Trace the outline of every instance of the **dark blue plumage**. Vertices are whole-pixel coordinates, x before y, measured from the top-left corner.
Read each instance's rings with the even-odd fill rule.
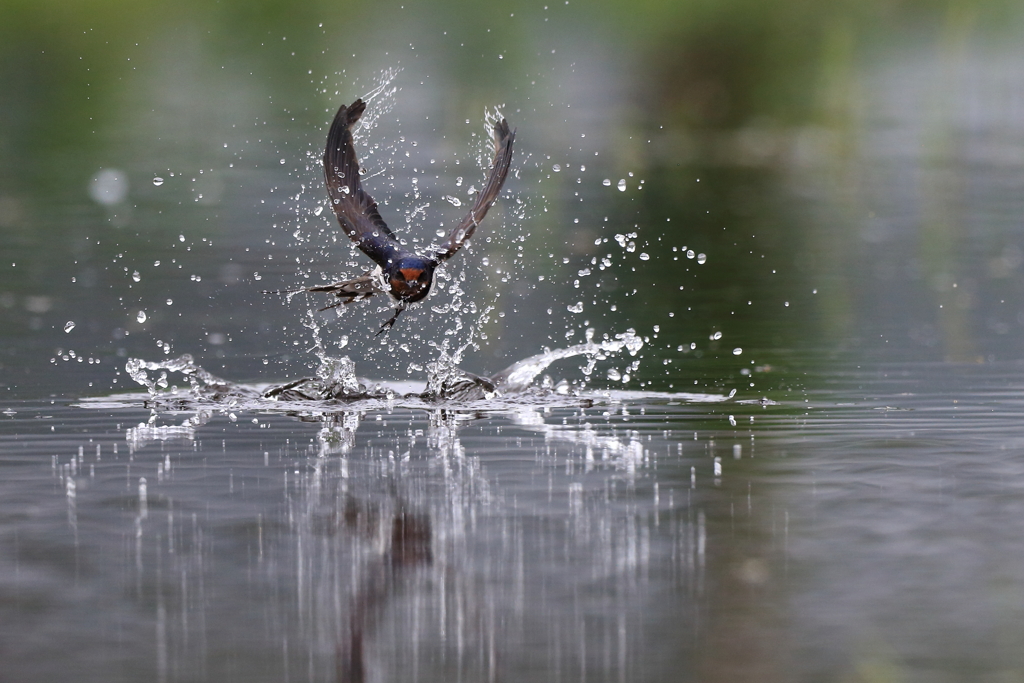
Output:
[[[504,119],[495,124],[493,133],[495,152],[489,177],[466,217],[451,231],[442,244],[425,256],[404,249],[379,214],[376,203],[361,185],[359,163],[355,151],[351,130],[367,107],[360,98],[350,105],[340,107],[329,131],[323,160],[325,177],[331,205],[344,231],[366,255],[379,265],[380,273],[372,271],[351,280],[309,287],[305,291],[330,293],[342,300],[320,310],[360,300],[379,293],[388,292],[397,302],[394,316],[385,323],[378,334],[390,329],[407,304],[422,300],[430,293],[435,268],[456,253],[471,236],[499,194],[508,173],[515,134]]]

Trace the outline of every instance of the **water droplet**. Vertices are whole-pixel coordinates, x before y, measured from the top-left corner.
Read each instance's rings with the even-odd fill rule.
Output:
[[[687,258],[689,259],[693,259],[696,255],[694,251],[689,249],[686,253]]]
[[[646,253],[642,252],[639,254],[639,258],[644,261],[650,260],[650,256]]]
[[[283,165],[286,163],[286,159],[282,158],[281,160],[280,158],[280,164]]]
[[[143,323],[146,321],[147,317],[145,311],[140,310],[137,315],[136,318],[139,323]]]
[[[602,185],[606,187],[610,187],[612,183],[612,181],[611,180],[606,178],[602,181]]]
[[[573,313],[581,313],[583,310],[583,302],[578,302],[574,305],[567,306],[567,310]]]
[[[170,306],[173,305],[173,299],[169,298],[166,301],[166,305]]]
[[[624,192],[627,188],[625,179],[620,179],[617,184],[617,189],[622,192]]]
[[[617,369],[612,368],[607,371],[607,378],[613,381],[617,381],[621,380],[622,375]]]
[[[697,255],[697,261],[699,264],[703,264],[706,262],[707,258],[706,254],[702,253],[701,253]]]
[[[69,333],[75,328],[76,324],[74,321],[68,321],[63,328],[65,333]]]
[[[315,216],[320,216],[323,210],[323,206],[317,206],[314,210],[314,212],[313,212]]]
[[[720,340],[723,336],[721,331],[717,331],[710,335],[709,339],[714,340]]]
[[[554,164],[551,169],[555,172],[560,172],[561,168],[562,167],[558,164]]]
[[[179,242],[185,242],[185,236],[182,234],[180,234],[179,237]]]
[[[453,196],[448,195],[444,198],[454,206],[458,207],[462,205],[462,201],[458,198]]]
[[[733,354],[738,356],[742,354],[742,347],[738,347],[733,349]]]
[[[153,185],[158,187],[162,185],[164,183],[164,179],[158,176],[153,178]]]
[[[155,261],[154,262],[154,267],[156,267],[160,266],[161,262],[162,261],[157,260]]]
[[[124,172],[116,169],[105,169],[100,171],[92,179],[89,186],[89,195],[96,203],[108,206],[119,204],[127,197],[129,187],[127,177]]]
[[[137,270],[133,272],[132,277],[132,278],[134,282],[138,282],[141,280],[141,276],[139,272]]]

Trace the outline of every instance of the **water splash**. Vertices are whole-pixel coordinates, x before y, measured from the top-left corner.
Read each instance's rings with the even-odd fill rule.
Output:
[[[418,391],[411,391],[410,383],[376,382],[358,378],[355,363],[347,356],[338,358],[327,355],[320,346],[316,349],[319,361],[315,377],[305,377],[279,385],[251,386],[234,383],[216,376],[197,365],[189,353],[160,363],[134,358],[127,360],[125,368],[131,379],[146,388],[150,406],[174,407],[178,409],[265,410],[281,404],[294,402],[351,403],[364,400],[393,401],[397,398],[417,404],[445,402],[508,400],[528,396],[531,404],[546,397],[582,396],[596,363],[624,350],[634,357],[645,343],[631,330],[599,342],[592,341],[593,330],[588,330],[588,342],[563,349],[553,349],[521,360],[489,378],[459,368],[464,352],[473,344],[469,342],[449,352],[448,340],[439,346],[440,356],[426,366],[426,385]],[[575,357],[586,358],[586,363],[580,370],[584,376],[583,380],[555,382],[546,376],[538,387],[536,380],[553,362]],[[184,393],[169,382],[176,372],[188,382],[188,388]]]
[[[592,373],[597,361],[606,359],[608,355],[618,353],[624,349],[632,356],[636,355],[643,346],[643,340],[631,329],[624,333],[615,335],[613,339],[596,343],[592,341],[593,329],[587,329],[587,343],[572,346],[565,349],[554,349],[522,360],[508,367],[493,377],[500,390],[506,393],[512,393],[524,391],[530,387],[538,375],[556,361],[582,355],[589,360],[583,370],[584,375],[588,377]]]
[[[134,381],[146,388],[151,398],[156,398],[161,391],[169,388],[168,372],[179,373],[187,380],[194,399],[221,400],[228,396],[239,395],[246,396],[259,394],[253,390],[247,390],[242,386],[217,377],[194,363],[193,357],[188,353],[176,358],[160,362],[152,362],[132,357],[126,362],[125,370]],[[149,372],[160,372],[156,379],[150,377]]]

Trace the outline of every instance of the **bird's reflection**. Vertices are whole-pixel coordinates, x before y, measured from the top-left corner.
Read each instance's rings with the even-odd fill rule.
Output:
[[[401,504],[391,516],[389,544],[386,551],[374,562],[365,568],[363,577],[358,582],[348,605],[348,634],[339,640],[336,653],[336,670],[338,683],[361,683],[366,680],[365,639],[373,633],[377,618],[394,595],[401,590],[405,576],[414,570],[432,564],[432,527],[430,517],[426,514],[413,512]],[[346,533],[360,534],[377,525],[369,518],[376,517],[379,512],[354,499],[348,499],[343,516]]]

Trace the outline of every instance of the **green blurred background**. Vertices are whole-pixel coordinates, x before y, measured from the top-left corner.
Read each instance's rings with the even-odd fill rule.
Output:
[[[367,375],[402,378],[446,339],[463,344],[483,308],[493,306],[464,362],[468,369],[491,372],[541,348],[581,342],[589,326],[600,336],[634,328],[650,342],[630,385],[655,388],[736,387],[766,393],[793,381],[783,370],[794,357],[972,362],[1021,358],[1024,297],[1021,188],[1024,183],[1024,7],[1011,2],[776,2],[679,0],[626,2],[452,2],[302,3],[0,2],[0,382],[10,396],[108,391],[124,358],[192,352],[203,365],[235,379],[273,379],[303,373],[312,360],[304,304],[259,293],[351,273],[362,265],[326,214],[317,160],[332,112],[399,70],[376,126],[363,137],[370,190],[395,230],[424,242],[463,211],[444,200],[484,174],[474,160],[480,148],[484,108],[498,105],[518,130],[515,178],[477,243],[449,269],[467,288],[462,329],[452,326],[453,312],[427,307],[407,315],[388,341],[368,338],[385,316],[376,306],[353,307],[322,331],[331,352],[350,353]],[[426,222],[406,226],[408,213],[423,208]]]

